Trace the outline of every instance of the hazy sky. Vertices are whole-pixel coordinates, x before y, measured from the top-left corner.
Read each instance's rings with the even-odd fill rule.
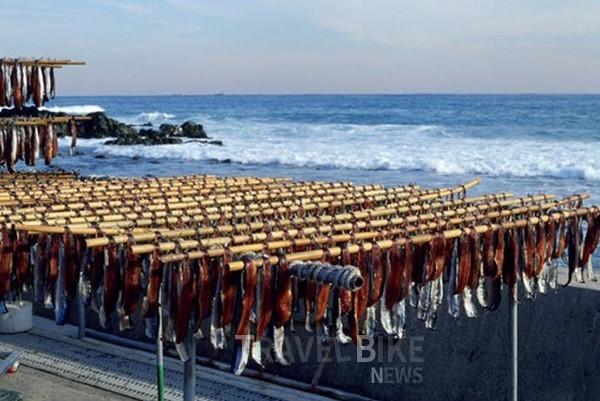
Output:
[[[181,0],[30,0],[24,1],[0,0],[3,39],[1,56],[47,56],[88,61],[88,66],[66,68],[58,72],[58,94],[161,94],[184,93],[385,93],[432,92],[600,92],[600,1],[594,0],[276,0],[223,0],[203,1]]]

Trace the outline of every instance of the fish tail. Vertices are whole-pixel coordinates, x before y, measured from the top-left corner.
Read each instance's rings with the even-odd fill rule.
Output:
[[[394,336],[400,339],[404,338],[406,334],[406,304],[405,300],[400,300],[394,307],[393,322],[394,332]]]
[[[60,326],[65,325],[67,321],[69,314],[71,303],[71,301],[65,296],[64,296],[56,314],[55,319],[56,324]]]
[[[122,314],[120,317],[119,322],[119,330],[122,331],[129,331],[133,330],[134,327],[131,318],[131,316],[126,314]]]
[[[204,337],[204,335],[201,328],[199,327],[193,334],[196,339],[203,339]]]
[[[594,272],[593,266],[592,263],[592,258],[590,257],[587,264],[586,263],[585,269],[587,276],[588,280],[590,281],[594,281],[594,282],[598,281],[598,280]]]
[[[307,312],[305,314],[305,320],[304,324],[305,330],[309,333],[313,333],[313,330],[310,323],[310,314],[311,313]]]
[[[472,293],[470,288],[465,288],[460,296],[462,297],[463,305],[465,312],[466,316],[469,318],[476,318],[477,316],[477,312],[474,305],[472,298]]]
[[[211,324],[210,331],[210,338],[211,344],[215,350],[220,350],[225,349],[226,346],[224,329],[222,328],[216,327],[215,325]]]
[[[100,308],[98,315],[100,324],[103,328],[108,330],[111,327],[110,322],[107,315],[106,310],[103,305]]]
[[[236,336],[235,345],[235,355],[231,371],[236,375],[241,375],[247,364],[250,352],[251,342],[251,335],[243,335],[241,336]]]
[[[262,363],[262,357],[261,344],[260,340],[257,340],[252,342],[251,353],[251,358],[259,365],[264,368],[264,366]]]
[[[155,334],[155,320],[152,318],[146,318],[145,320],[144,318],[145,328],[144,335],[148,338],[152,339],[156,337]]]
[[[180,359],[180,360],[184,362],[190,360],[190,357],[184,342],[180,342],[182,343],[177,343],[175,344],[175,348]]]
[[[380,301],[380,322],[384,332],[389,335],[394,335],[392,324],[392,319],[390,310],[386,306],[385,300],[383,297]]]
[[[54,305],[52,300],[52,296],[51,292],[46,292],[44,295],[44,301],[43,299],[44,305],[44,307],[47,309],[54,309]]]
[[[275,360],[277,363],[283,366],[288,366],[290,365],[289,361],[285,357],[283,349],[285,334],[285,330],[283,325],[280,327],[273,327],[273,349]]]
[[[9,313],[9,311],[7,307],[4,299],[0,300],[0,314],[3,315]]]
[[[341,316],[339,316],[336,320],[335,324],[336,326],[336,341],[341,344],[348,344],[352,341],[351,337],[350,337],[344,333],[343,329],[343,325]]]
[[[478,287],[477,285],[476,294],[477,300],[480,306],[485,308],[488,306],[486,290],[486,281],[487,279],[482,273],[479,278]]]

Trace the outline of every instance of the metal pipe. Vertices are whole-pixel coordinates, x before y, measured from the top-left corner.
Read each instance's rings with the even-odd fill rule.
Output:
[[[510,357],[510,390],[508,399],[512,401],[518,401],[518,303],[510,297],[511,298],[508,304],[509,310],[509,323],[511,336]]]
[[[157,337],[156,342],[157,382],[157,389],[158,401],[164,401],[164,363],[163,346],[162,309],[162,289],[159,289],[158,317]]]
[[[184,362],[184,392],[184,401],[194,401],[195,397],[195,383],[196,347],[196,340],[194,335],[190,331],[186,339],[188,351],[190,355],[190,358]]]

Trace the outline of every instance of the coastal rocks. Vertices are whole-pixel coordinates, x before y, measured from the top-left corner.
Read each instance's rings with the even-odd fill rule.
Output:
[[[180,126],[169,124],[161,124],[157,130],[152,128],[142,128],[138,131],[133,133],[128,132],[122,135],[118,135],[116,139],[105,142],[106,145],[153,145],[176,144],[180,144],[184,142],[184,138],[192,138],[193,142],[205,144],[222,146],[223,142],[216,140],[211,140],[206,134],[202,125],[187,121]]]
[[[185,137],[192,138],[205,139],[209,139],[205,132],[203,126],[190,121],[185,121],[181,126],[181,135]]]
[[[184,143],[182,139],[170,135],[171,130],[161,130],[157,131],[152,129],[140,129],[139,132],[135,132],[131,134],[119,136],[113,140],[109,140],[104,143],[106,145],[153,145],[176,144]]]
[[[132,127],[111,118],[107,117],[105,113],[99,112],[88,114],[88,116],[92,119],[88,121],[83,121],[78,123],[78,136],[82,138],[95,138],[118,137],[118,138],[125,137],[132,137],[137,135],[137,131]]]

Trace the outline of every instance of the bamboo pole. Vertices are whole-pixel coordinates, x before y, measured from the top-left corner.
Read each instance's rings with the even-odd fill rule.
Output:
[[[438,202],[430,208],[419,208],[415,210],[409,207],[395,209],[393,215],[400,215],[409,214],[407,218],[398,217],[387,220],[383,219],[373,220],[383,216],[370,213],[359,213],[341,214],[329,217],[329,224],[323,224],[323,220],[315,217],[306,219],[283,220],[266,224],[262,222],[256,222],[253,228],[251,224],[243,224],[218,228],[202,226],[193,228],[174,230],[152,229],[134,234],[131,238],[137,243],[155,241],[158,234],[163,239],[176,238],[180,239],[192,237],[203,238],[216,233],[220,234],[236,231],[242,235],[207,238],[200,240],[200,246],[207,247],[217,244],[235,244],[251,241],[263,241],[267,239],[279,239],[301,235],[328,234],[332,232],[351,231],[368,228],[372,229],[384,227],[388,225],[401,225],[416,221],[421,222],[441,217],[449,217],[465,213],[480,212],[498,207],[504,207],[521,203],[521,199],[514,199],[495,203],[481,204],[456,210],[447,210],[434,214],[433,210],[442,208],[445,203]],[[118,229],[104,230],[95,229],[97,234],[105,237],[87,239],[87,247],[107,246],[110,241],[117,243],[126,243],[131,237],[127,234]],[[544,195],[535,200],[548,200],[552,195]],[[91,230],[82,229],[88,235],[94,235]],[[351,220],[353,223],[344,223],[343,220]],[[427,214],[411,214],[422,212],[427,212]],[[259,229],[261,233],[251,233]],[[74,231],[80,233],[78,226]],[[467,205],[471,202],[460,202]],[[153,251],[147,247],[148,252]]]
[[[60,225],[94,223],[104,223],[109,222],[114,224],[120,222],[127,224],[127,220],[136,220],[137,226],[141,223],[149,225],[158,218],[165,218],[168,224],[200,223],[212,225],[212,222],[235,220],[283,215],[291,215],[300,211],[304,213],[317,212],[330,207],[331,203],[323,202],[318,204],[307,204],[300,206],[294,205],[277,208],[261,209],[260,205],[248,211],[235,210],[231,212],[207,214],[207,209],[191,209],[185,208],[136,213],[130,213],[125,215],[115,214],[107,214],[100,216],[89,216],[70,217],[66,220],[58,220],[49,221],[43,216],[28,215],[26,216],[16,215],[4,216],[4,223],[27,223],[35,225]],[[436,199],[429,194],[412,197],[396,204],[388,205],[384,208],[371,209],[361,212],[345,213],[342,218],[349,219],[357,219],[370,218],[397,213],[394,209],[402,205],[408,205],[420,203]],[[338,204],[345,207],[358,203],[351,200]]]
[[[506,229],[518,227],[525,227],[530,223],[536,226],[540,221],[547,222],[550,218],[555,219],[562,217],[570,218],[576,215],[581,216],[585,215],[590,211],[594,213],[598,213],[598,208],[594,207],[592,208],[581,208],[574,210],[568,210],[556,212],[546,216],[523,219],[511,222],[505,222],[501,224],[479,225],[468,228],[446,230],[441,233],[446,239],[451,239],[460,237],[462,233],[474,230],[481,234],[491,230],[496,230],[502,227]],[[394,240],[388,239],[372,242],[365,241],[377,238],[376,235],[365,235],[364,238],[356,238],[361,241],[361,245],[351,244],[347,244],[347,250],[351,253],[358,253],[361,247],[367,252],[371,250],[374,244],[383,249],[388,249],[392,247],[395,241],[401,246],[405,245],[409,241],[415,244],[423,243],[431,241],[434,237],[430,234],[420,234],[402,238],[398,238]],[[324,256],[325,252],[334,257],[341,255],[342,251],[341,247],[336,246],[323,249],[318,249],[309,251],[288,253],[285,257],[287,262],[316,260],[320,260]],[[206,252],[201,251],[191,252],[184,255],[178,254],[174,254],[161,257],[162,263],[170,263],[180,261],[186,257],[190,259],[197,259],[207,256],[222,256],[222,249],[220,250],[209,250]],[[233,271],[242,270],[244,265],[242,261],[229,262],[229,270]],[[279,263],[279,258],[275,256],[270,256],[269,259],[272,264]],[[229,248],[234,254],[247,252],[247,251]],[[258,266],[262,265],[264,259],[256,259],[255,262]],[[283,244],[278,244],[283,248],[290,247]]]
[[[36,65],[43,66],[52,67],[56,68],[69,65],[78,66],[82,65],[86,65],[86,62],[81,61],[63,60],[44,59],[22,58],[0,58],[0,63],[5,64],[11,64]]]
[[[510,217],[533,212],[541,211],[554,207],[556,203],[503,210],[482,215],[476,215],[445,221],[440,220],[436,222],[409,228],[405,227],[383,231],[352,232],[351,234],[323,235],[319,237],[280,240],[276,241],[261,242],[248,245],[230,246],[231,250],[238,249],[244,252],[258,252],[266,247],[270,249],[285,248],[295,245],[303,246],[314,244],[326,244],[330,242],[347,242],[354,238],[368,236],[362,239],[375,238],[379,235],[396,235],[406,231],[431,230],[449,225],[471,224],[477,221],[490,219]],[[179,240],[175,242],[161,242],[153,244],[133,245],[131,249],[134,254],[143,254],[150,253],[157,249],[161,252],[168,252],[177,249],[207,248],[215,245],[226,246],[231,243],[216,243],[209,240]],[[403,226],[408,223],[421,222],[421,215],[400,220],[397,225]],[[422,220],[433,220],[442,216],[431,215]],[[93,246],[98,241],[88,240],[88,248],[90,241]],[[379,226],[371,228],[382,228]],[[265,237],[262,241],[269,238]]]
[[[95,211],[100,210],[99,214],[106,214],[120,207],[130,207],[123,211],[139,211],[139,208],[146,208],[151,212],[177,209],[200,208],[214,208],[208,212],[217,212],[220,208],[229,211],[227,204],[236,204],[236,210],[241,211],[247,209],[301,205],[303,201],[299,198],[311,196],[313,200],[320,202],[342,202],[335,206],[351,205],[361,201],[366,202],[370,201],[383,202],[407,198],[413,195],[430,196],[438,193],[438,190],[432,191],[405,191],[399,190],[396,194],[386,197],[376,196],[380,191],[358,192],[359,197],[354,197],[352,193],[345,198],[340,197],[347,191],[335,190],[331,192],[338,196],[330,195],[320,198],[315,196],[319,191],[307,191],[303,189],[298,192],[277,193],[273,198],[285,199],[281,202],[272,204],[264,203],[246,203],[252,199],[270,199],[268,194],[255,196],[251,194],[236,198],[219,197],[195,198],[191,197],[170,199],[161,198],[155,199],[151,202],[131,202],[116,200],[110,202],[96,201],[88,199],[84,202],[77,202],[54,205],[47,207],[42,206],[34,207],[4,207],[0,209],[0,215],[9,215],[13,216],[18,214],[31,215],[38,213],[43,214],[43,218],[62,217],[72,217],[84,212],[89,215],[97,214]],[[439,192],[444,196],[453,190]],[[295,199],[295,201],[284,201],[288,198]],[[110,208],[109,212],[101,210]],[[329,193],[325,191],[319,193]],[[305,203],[304,208],[308,207]]]
[[[77,197],[64,195],[69,203],[56,199],[52,199],[59,204],[33,206],[27,207],[19,205],[13,206],[14,203],[23,204],[23,198],[10,202],[0,203],[0,214],[13,213],[44,212],[49,208],[53,211],[102,208],[122,206],[124,201],[134,205],[139,204],[166,203],[166,198],[170,197],[177,198],[175,202],[199,202],[201,206],[211,206],[232,203],[245,203],[252,201],[275,199],[298,198],[320,195],[340,196],[344,194],[357,194],[369,196],[374,196],[388,192],[400,194],[420,192],[431,192],[427,190],[413,190],[413,187],[398,187],[396,191],[370,190],[362,191],[362,187],[358,189],[340,188],[336,187],[329,189],[320,190],[319,187],[307,186],[300,186],[288,191],[287,189],[281,190],[277,188],[269,192],[260,192],[239,190],[230,194],[206,194],[196,195],[197,190],[171,191],[159,192],[152,189],[138,190],[142,196],[136,197],[138,191],[129,190],[124,194],[106,194],[105,198],[111,200],[105,200],[96,194],[88,193],[82,197],[84,201]]]
[[[27,203],[40,203],[44,200],[51,202],[60,202],[62,198],[72,201],[74,197],[89,199],[144,198],[164,197],[166,195],[189,195],[236,194],[240,193],[253,194],[262,191],[283,191],[289,189],[295,189],[317,191],[332,191],[341,192],[345,190],[350,192],[363,191],[379,191],[383,193],[405,192],[420,189],[414,185],[384,189],[379,188],[375,189],[371,186],[356,186],[324,185],[319,183],[311,184],[296,183],[287,185],[276,184],[248,183],[223,184],[217,183],[195,183],[176,185],[142,185],[136,184],[123,186],[113,185],[102,186],[101,184],[80,186],[75,184],[69,183],[68,189],[63,186],[52,188],[44,188],[33,190],[28,189],[15,191],[8,191],[4,194],[0,193],[0,206],[21,205]]]

